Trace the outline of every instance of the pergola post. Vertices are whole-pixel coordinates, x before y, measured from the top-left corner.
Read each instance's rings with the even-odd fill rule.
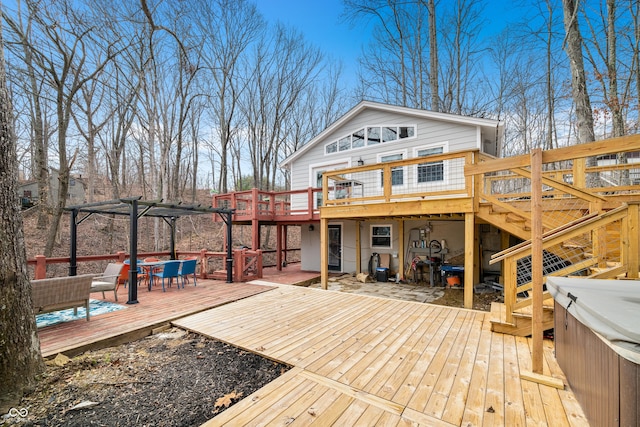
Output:
[[[277,271],[281,271],[283,263],[282,254],[283,249],[282,244],[283,241],[282,236],[282,225],[277,223],[276,228],[276,267]]]
[[[78,210],[74,208],[71,212],[70,221],[70,255],[69,276],[75,276],[77,273],[77,224]]]
[[[137,239],[138,231],[137,233],[138,217],[138,200],[133,199],[129,206],[130,232],[130,251],[129,249],[130,256],[129,285],[128,299],[127,304],[138,304],[137,295],[137,286],[138,282],[137,273],[137,248],[138,244]]]
[[[233,283],[233,265],[232,242],[232,211],[228,211],[226,214],[227,234],[226,232],[227,248],[226,269],[227,275],[227,283]]]
[[[170,228],[171,232],[170,241],[170,258],[171,260],[175,260],[177,259],[175,246],[175,236],[176,230],[175,232],[176,224],[176,217],[171,217],[170,222]]]

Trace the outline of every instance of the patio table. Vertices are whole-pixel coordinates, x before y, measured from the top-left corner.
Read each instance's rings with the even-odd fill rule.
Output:
[[[141,266],[143,268],[148,270],[147,285],[148,283],[148,290],[151,291],[152,287],[152,271],[156,268],[161,266],[170,261],[164,260],[160,260],[158,261],[139,262],[138,261],[137,266]]]

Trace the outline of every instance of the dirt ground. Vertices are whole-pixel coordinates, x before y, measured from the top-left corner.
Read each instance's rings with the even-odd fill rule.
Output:
[[[464,289],[447,289],[443,296],[430,302],[432,304],[444,305],[446,306],[462,308],[464,307]],[[473,297],[473,310],[491,311],[491,302],[503,302],[503,299],[500,293],[496,292],[489,292],[487,293],[476,293]]]
[[[37,389],[25,398],[12,414],[4,416],[2,425],[53,426],[195,426],[203,423],[284,373],[289,367],[235,347],[175,328],[132,343],[79,355],[60,367],[49,361],[45,374]]]

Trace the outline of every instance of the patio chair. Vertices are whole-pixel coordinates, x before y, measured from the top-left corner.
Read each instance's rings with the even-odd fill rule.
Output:
[[[154,278],[162,279],[162,288],[165,293],[165,278],[169,279],[169,285],[170,287],[174,277],[176,278],[176,282],[179,289],[180,286],[178,281],[179,277],[179,268],[182,261],[176,260],[172,261],[167,261],[162,264],[162,270],[158,271],[154,270],[151,275],[153,279]]]
[[[138,287],[143,280],[148,280],[148,275],[144,269],[140,266],[137,266],[137,277]],[[125,289],[128,282],[128,275],[130,268],[130,260],[128,259],[124,261],[125,267],[123,270],[123,272],[126,268],[126,272],[124,275],[125,279],[123,284],[121,281],[120,283],[124,285]],[[118,280],[121,280],[123,276],[121,274],[121,279]],[[137,261],[140,262],[140,260]]]
[[[182,285],[184,289],[185,281],[189,283],[189,276],[192,275],[194,280],[194,286],[197,286],[196,277],[196,269],[197,259],[186,259],[181,261],[181,266],[179,274],[182,279]]]
[[[98,292],[102,292],[103,298],[105,298],[105,291],[114,291],[114,297],[117,302],[117,296],[118,280],[124,264],[122,263],[109,263],[102,275],[97,276],[93,278],[91,286],[91,293]]]
[[[130,269],[130,265],[127,259],[124,263],[117,281],[117,288],[121,285],[126,288],[126,286],[128,282],[128,274]]]

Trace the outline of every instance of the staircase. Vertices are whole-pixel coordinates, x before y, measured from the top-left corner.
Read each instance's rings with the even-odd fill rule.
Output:
[[[615,187],[606,192],[599,188],[587,191],[557,178],[567,175],[567,171],[557,170],[543,173],[542,221],[543,225],[543,282],[550,276],[578,276],[582,278],[620,278],[630,272],[631,277],[638,277],[638,204],[640,188],[635,188],[636,195],[623,201],[619,198],[608,196],[617,192]],[[531,336],[532,318],[531,248],[532,234],[530,187],[531,171],[521,162],[517,168],[505,168],[504,159],[495,159],[480,155],[483,174],[475,174],[484,184],[481,191],[477,191],[479,202],[476,209],[476,218],[519,238],[523,241],[492,256],[490,264],[502,263],[504,303],[492,303],[492,331],[519,336]],[[553,309],[553,300],[545,289],[543,296],[543,330],[554,328]],[[576,172],[573,168],[572,179],[581,182]],[[498,166],[492,170],[490,164],[494,160]],[[586,175],[588,169],[583,169],[582,174]]]

